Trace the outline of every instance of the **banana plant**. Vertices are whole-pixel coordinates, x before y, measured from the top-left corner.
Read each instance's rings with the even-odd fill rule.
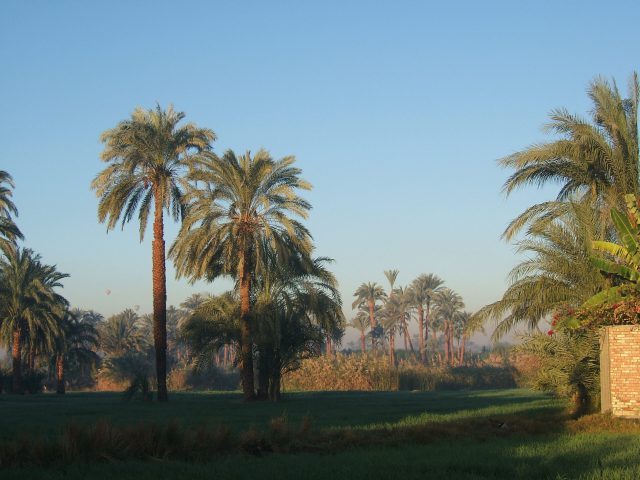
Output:
[[[611,212],[612,219],[620,244],[604,241],[592,241],[592,247],[594,251],[601,252],[607,256],[591,257],[592,264],[602,272],[611,275],[622,282],[593,296],[586,301],[584,306],[589,307],[618,301],[623,298],[623,290],[628,290],[630,282],[640,293],[640,211],[635,194],[627,194],[625,198],[627,210],[627,217],[614,208]]]

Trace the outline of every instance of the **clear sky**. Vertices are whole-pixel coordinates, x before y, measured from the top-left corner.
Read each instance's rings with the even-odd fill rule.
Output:
[[[21,1],[7,0],[0,3],[0,168],[10,171],[16,182],[15,199],[27,245],[71,276],[63,290],[74,306],[95,309],[106,315],[136,305],[151,311],[151,239],[139,244],[136,224],[108,233],[96,218],[97,201],[88,184],[101,168],[99,134],[129,116],[134,107],[172,104],[193,122],[213,129],[218,136],[214,151],[267,148],[276,158],[293,153],[314,189],[307,197],[314,206],[308,225],[317,243],[317,254],[333,257],[348,315],[354,289],[363,281],[386,283],[382,271],[399,268],[399,284],[406,284],[422,272],[435,272],[464,297],[471,311],[499,298],[506,287],[505,276],[518,259],[499,237],[508,221],[530,204],[555,195],[554,189],[523,191],[506,200],[499,190],[508,173],[497,166],[495,160],[546,137],[541,128],[552,108],[562,106],[585,115],[590,107],[585,89],[595,74],[616,78],[623,89],[637,64],[639,2],[612,1],[304,2]],[[167,300],[176,306],[193,291],[222,291],[227,283],[190,285],[174,279],[170,268]],[[168,224],[167,243],[174,240],[178,226]]]

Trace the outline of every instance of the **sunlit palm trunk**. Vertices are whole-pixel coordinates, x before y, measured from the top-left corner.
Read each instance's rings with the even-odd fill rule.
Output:
[[[226,369],[228,367],[229,353],[229,345],[227,344],[224,345],[223,354],[223,367]]]
[[[331,357],[333,352],[332,346],[332,342],[331,337],[328,333],[326,336],[326,356]]]
[[[59,353],[56,357],[56,377],[57,383],[56,394],[65,394],[65,385],[64,362],[64,356]]]
[[[153,330],[156,364],[156,371],[159,401],[168,401],[168,396],[166,382],[166,347],[167,343],[166,336],[166,278],[165,251],[162,197],[156,189],[155,195],[154,230],[154,238],[152,244],[153,311]]]
[[[463,365],[464,363],[465,345],[466,341],[466,337],[463,336],[461,342],[459,360],[459,365]]]
[[[250,290],[251,280],[247,265],[246,252],[244,258],[242,258],[239,268],[240,286],[240,306],[241,354],[241,373],[243,392],[245,400],[251,400],[255,399],[254,384],[253,357],[252,350],[252,341],[249,321],[250,305]]]
[[[21,350],[22,346],[21,329],[16,327],[13,332],[12,357],[12,370],[13,368],[12,377],[12,389],[13,393],[22,393],[21,364]]]

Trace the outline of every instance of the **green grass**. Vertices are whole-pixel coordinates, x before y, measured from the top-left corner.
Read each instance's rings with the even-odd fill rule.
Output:
[[[482,415],[519,414],[531,415],[548,411],[559,411],[564,407],[562,402],[537,393],[515,389],[509,390],[466,392],[320,392],[288,394],[283,402],[276,404],[269,402],[244,403],[238,393],[173,393],[168,404],[145,404],[139,401],[123,402],[119,393],[71,393],[61,397],[51,394],[28,396],[0,395],[0,438],[12,438],[17,432],[45,434],[58,433],[62,427],[70,423],[87,424],[103,419],[118,425],[152,422],[163,424],[175,421],[184,426],[213,426],[223,423],[238,431],[253,426],[263,428],[273,418],[286,414],[290,422],[297,423],[308,415],[315,427],[342,427],[349,426],[363,428],[400,423],[407,424],[449,420]]]
[[[518,438],[500,438],[482,442],[458,441],[379,449],[359,449],[333,455],[300,454],[294,455],[272,455],[259,458],[248,456],[233,456],[217,458],[211,462],[196,464],[183,462],[165,461],[76,464],[64,468],[46,469],[27,468],[0,470],[0,478],[25,480],[100,479],[110,480],[181,479],[200,480],[216,478],[228,480],[235,479],[303,479],[316,480],[435,479],[584,479],[637,480],[640,476],[640,439],[637,435],[580,434],[576,435],[543,436]]]
[[[237,432],[253,426],[265,429],[270,420],[285,413],[291,423],[297,423],[309,415],[315,428],[332,430],[350,428],[357,432],[384,435],[385,429],[397,429],[446,424],[454,427],[453,437],[431,439],[422,444],[388,442],[383,446],[372,445],[324,453],[268,454],[258,457],[251,455],[218,455],[203,463],[155,459],[144,461],[98,462],[79,462],[47,468],[25,467],[0,469],[0,478],[41,479],[132,479],[279,478],[301,478],[330,480],[439,478],[456,479],[496,478],[575,479],[640,479],[640,436],[635,433],[612,433],[605,431],[580,431],[570,433],[560,425],[555,433],[533,435],[515,423],[507,432],[492,430],[489,418],[516,418],[538,421],[560,418],[564,403],[544,395],[522,390],[473,392],[368,392],[302,393],[290,394],[282,404],[262,403],[244,404],[237,393],[175,393],[167,405],[121,402],[119,394],[92,393],[70,394],[65,397],[50,395],[16,397],[0,395],[0,437],[6,440],[25,433],[50,436],[59,433],[67,423],[91,424],[103,418],[117,425],[177,422],[186,427],[228,425]],[[485,429],[488,434],[484,436],[464,428]]]

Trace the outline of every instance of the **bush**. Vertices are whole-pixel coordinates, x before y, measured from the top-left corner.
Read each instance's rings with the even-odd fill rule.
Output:
[[[483,365],[479,366],[443,367],[428,367],[413,360],[401,361],[396,368],[391,368],[386,357],[372,354],[360,355],[348,355],[338,354],[334,357],[320,357],[303,361],[300,369],[287,374],[284,379],[284,386],[290,390],[355,390],[374,391],[417,390],[422,391],[509,388],[517,386],[516,381],[517,371],[509,365],[499,366]]]
[[[175,391],[198,390],[238,390],[240,383],[240,378],[238,370],[227,370],[219,368],[214,365],[211,365],[206,368],[201,369],[197,369],[193,367],[186,367],[176,368],[171,371],[168,376],[168,388]]]

